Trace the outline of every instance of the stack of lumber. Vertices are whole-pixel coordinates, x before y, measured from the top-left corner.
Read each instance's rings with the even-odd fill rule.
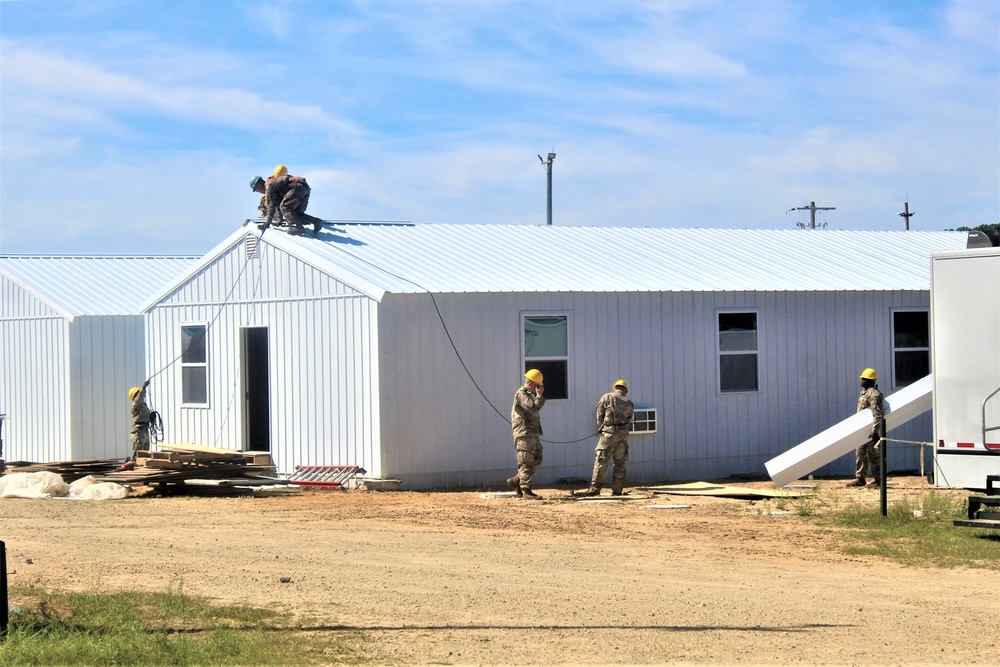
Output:
[[[259,486],[287,483],[277,477],[269,455],[248,453],[222,448],[193,445],[166,445],[155,451],[141,451],[137,453],[134,469],[125,471],[117,470],[101,476],[100,480],[128,484],[156,485],[161,484],[182,484],[190,482],[210,483],[233,486]]]
[[[289,483],[279,478],[268,454],[243,452],[221,448],[192,445],[165,445],[154,451],[141,451],[137,453],[134,469],[121,471],[122,459],[41,463],[23,462],[8,462],[5,473],[49,471],[61,475],[67,484],[89,475],[102,482],[113,482],[124,485],[172,485],[257,486],[283,485]]]
[[[66,483],[70,484],[75,481],[88,475],[101,476],[117,470],[121,465],[121,460],[111,459],[89,460],[43,463],[20,461],[7,462],[4,474],[23,473],[29,473],[43,471],[51,472],[60,475]]]

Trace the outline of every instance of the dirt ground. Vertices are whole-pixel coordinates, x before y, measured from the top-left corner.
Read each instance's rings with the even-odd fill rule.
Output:
[[[543,502],[486,496],[483,491],[431,492],[308,491],[263,497],[136,497],[118,501],[0,500],[0,538],[7,542],[10,587],[34,585],[60,590],[168,589],[170,585],[220,603],[241,603],[295,613],[317,632],[356,630],[360,649],[375,664],[398,665],[932,665],[1000,665],[1000,576],[996,571],[913,568],[836,551],[836,533],[795,512],[798,503],[655,495],[634,488],[624,501],[588,502],[569,499],[569,488],[540,488]],[[843,489],[843,481],[818,480],[816,512],[853,501],[878,509],[877,489]],[[922,478],[895,477],[889,491],[890,502],[906,495],[918,500]],[[769,482],[741,483],[743,487],[774,489]]]

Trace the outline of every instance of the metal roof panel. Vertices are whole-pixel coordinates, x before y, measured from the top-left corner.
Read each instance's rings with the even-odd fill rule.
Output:
[[[308,248],[309,255],[330,263],[329,271],[344,270],[390,292],[519,292],[822,291],[928,290],[931,252],[966,248],[968,232],[793,230],[740,230],[718,229],[432,224],[361,225],[332,223],[323,228],[318,237],[273,234],[267,239],[292,251]]]
[[[0,255],[0,272],[68,317],[80,316],[127,315],[139,314],[141,304],[167,281],[195,262],[200,256],[78,256]]]

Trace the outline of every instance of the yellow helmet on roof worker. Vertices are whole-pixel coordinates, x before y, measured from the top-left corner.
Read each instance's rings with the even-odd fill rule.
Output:
[[[619,386],[623,387],[626,391],[626,393],[629,389],[628,383],[623,379],[620,379],[615,382],[613,386],[615,387],[619,387]]]
[[[860,375],[860,379],[869,379],[874,381],[878,381],[878,374],[876,370],[872,368],[865,368]]]
[[[279,178],[285,176],[288,172],[287,168],[283,164],[279,164],[274,171],[273,176]]]
[[[138,387],[132,387],[128,392],[128,396],[129,400],[134,400],[135,396],[142,390]]]
[[[533,382],[538,385],[543,385],[543,374],[539,370],[535,369],[530,369],[525,373],[525,377]]]

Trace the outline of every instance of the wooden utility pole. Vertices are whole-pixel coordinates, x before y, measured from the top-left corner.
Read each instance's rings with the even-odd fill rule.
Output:
[[[795,207],[788,210],[809,210],[811,214],[810,221],[810,229],[816,229],[816,211],[836,210],[835,207],[817,207],[814,201],[812,201],[809,206]]]
[[[904,203],[904,212],[899,213],[898,216],[904,217],[905,223],[905,230],[909,231],[910,227],[909,222],[909,218],[916,214],[913,212],[909,211],[908,205],[908,201]]]

